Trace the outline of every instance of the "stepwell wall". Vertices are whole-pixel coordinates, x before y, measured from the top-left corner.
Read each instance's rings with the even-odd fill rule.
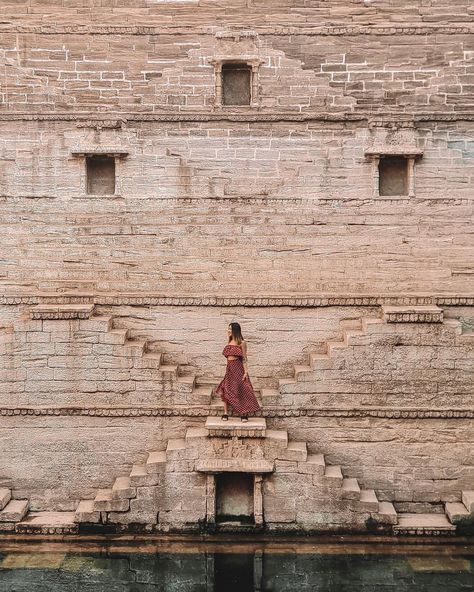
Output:
[[[100,312],[117,314],[125,327],[158,340],[169,363],[177,362],[201,376],[217,377],[224,371],[221,350],[228,321],[240,320],[250,344],[252,377],[257,385],[269,386],[291,373],[292,363],[306,363],[309,350],[340,334],[339,320],[378,312],[374,307],[315,308],[287,307],[130,307],[113,300],[124,293],[210,296],[357,295],[465,295],[473,292],[472,188],[474,165],[472,9],[468,0],[408,1],[209,1],[171,2],[110,0],[54,2],[4,0],[0,30],[0,212],[2,302],[11,302],[0,308],[0,349],[10,340],[10,327],[18,328],[0,360],[2,404],[15,414],[0,416],[0,481],[13,487],[15,497],[30,497],[33,509],[74,509],[78,500],[111,483],[153,449],[164,449],[166,438],[184,435],[186,425],[200,425],[204,417],[178,416],[91,417],[71,415],[21,415],[18,405],[41,406],[65,403],[64,390],[45,387],[40,376],[71,341],[68,331],[55,331],[52,324],[24,332],[29,306],[10,300],[17,295],[34,300],[40,292],[86,291],[113,298]],[[459,499],[462,488],[472,488],[473,420],[450,413],[460,399],[445,399],[446,413],[431,418],[430,389],[420,390],[417,417],[394,417],[391,407],[403,402],[403,388],[377,418],[361,411],[350,398],[330,397],[313,417],[300,417],[301,404],[288,406],[283,417],[268,418],[271,426],[289,430],[292,439],[307,440],[310,451],[321,452],[384,499],[394,500],[399,509],[423,509],[442,500]],[[415,196],[408,198],[374,197],[374,165],[363,155],[381,136],[386,144],[423,150],[415,165]],[[234,57],[260,61],[256,107],[223,109],[215,102],[215,69],[212,60]],[[122,150],[129,154],[117,160],[117,196],[85,196],[85,163],[73,150]],[[75,402],[92,408],[99,402],[93,391],[75,385]],[[468,409],[472,369],[465,356],[463,410]],[[445,313],[472,321],[474,314],[467,298],[465,308],[449,308]],[[434,373],[453,370],[459,360],[448,355]],[[420,353],[433,347],[420,328]],[[330,407],[352,405],[355,410],[339,416]],[[118,391],[112,392],[107,404],[116,405]],[[425,360],[442,360],[432,350]]]

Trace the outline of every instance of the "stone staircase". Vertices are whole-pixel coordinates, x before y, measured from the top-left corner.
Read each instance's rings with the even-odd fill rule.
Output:
[[[29,504],[28,500],[20,500],[12,499],[12,493],[10,489],[6,488],[0,488],[0,531],[14,531],[17,524],[24,519],[28,512]]]
[[[293,462],[303,474],[317,476],[325,485],[331,487],[336,498],[345,500],[357,511],[369,514],[377,523],[395,525],[398,517],[391,502],[379,502],[374,490],[361,488],[356,478],[344,478],[340,466],[327,465],[322,454],[309,454],[305,442],[293,442],[288,440],[287,431],[267,430],[265,419],[253,418],[246,425],[237,420],[223,421],[219,418],[209,417],[204,428],[188,428],[185,437],[168,440],[166,450],[150,452],[145,463],[140,465],[134,465],[128,475],[117,477],[111,488],[98,490],[94,499],[82,500],[76,509],[75,520],[79,523],[115,523],[128,524],[142,520],[156,524],[156,512],[151,512],[143,500],[147,499],[147,490],[158,486],[163,481],[165,473],[172,474],[176,469],[177,463],[182,470],[185,462],[188,469],[193,465],[197,466],[199,462],[206,464],[206,459],[195,460],[194,447],[197,439],[213,436],[244,437],[258,436],[266,438],[269,442],[276,443],[279,451],[274,462]],[[241,459],[233,459],[237,466]],[[212,465],[213,459],[207,460]]]
[[[150,452],[145,464],[133,466],[129,474],[119,476],[109,488],[97,490],[94,499],[81,500],[75,512],[32,512],[25,518],[29,503],[24,500],[11,500],[0,512],[1,528],[24,532],[77,532],[78,524],[85,523],[118,524],[125,525],[134,523],[152,525],[157,524],[157,512],[151,501],[163,483],[165,474],[173,472],[173,462],[189,468],[195,465],[195,458],[189,456],[197,439],[209,436],[211,423],[221,419],[209,417],[205,428],[189,428],[184,438],[168,440],[166,450]],[[297,472],[314,475],[330,485],[335,498],[346,501],[358,512],[367,514],[377,524],[389,525],[394,534],[454,534],[457,524],[473,519],[474,503],[474,491],[462,492],[462,502],[450,502],[445,504],[445,514],[423,514],[397,513],[392,503],[378,500],[374,490],[362,488],[357,479],[344,476],[339,465],[326,465],[323,454],[308,454],[305,442],[288,442],[288,433],[264,428],[269,441],[285,443],[274,463],[296,463]],[[133,358],[133,368],[171,382],[182,396],[180,400],[183,404],[209,405],[215,384],[211,381],[196,381],[196,376],[182,376],[178,365],[163,365],[162,360],[163,354],[155,349],[156,344],[148,339],[134,338],[129,329],[115,326],[117,316],[96,315],[94,305],[88,304],[36,306],[31,318],[65,319],[79,319],[79,332],[98,332],[99,344],[106,346],[119,346],[125,356]],[[365,317],[359,320],[341,322],[342,339],[327,341],[320,351],[309,354],[309,365],[295,365],[293,378],[280,379],[278,389],[262,389],[259,394],[264,407],[285,404],[286,387],[305,381],[309,374],[334,367],[339,352],[348,346],[362,343],[371,327],[408,314],[419,315],[421,319],[428,315],[441,316],[436,322],[442,322],[442,316],[438,307],[412,307],[409,313],[401,307],[385,307],[384,318]],[[460,339],[472,340],[473,334],[462,334],[461,325],[457,320],[448,319],[443,322],[451,326]],[[220,405],[214,400],[210,411],[219,411]],[[227,431],[232,423],[232,419],[221,428]],[[255,418],[251,421],[265,421]]]
[[[120,372],[127,372],[131,379],[136,378],[147,380],[154,387],[154,391],[159,395],[161,386],[167,392],[171,389],[173,393],[173,404],[206,405],[210,403],[212,388],[197,385],[195,376],[181,373],[179,365],[163,364],[163,358],[164,354],[156,349],[156,343],[150,339],[133,337],[131,329],[116,326],[119,316],[97,314],[94,304],[49,304],[35,306],[31,310],[32,319],[54,320],[79,319],[79,328],[76,332],[76,337],[81,340],[87,340],[88,336],[94,334],[98,335],[98,345],[103,347],[99,352],[105,355],[109,354],[108,348],[114,348],[114,354],[133,361],[130,368],[125,365],[120,366]],[[117,367],[111,365],[111,369]]]

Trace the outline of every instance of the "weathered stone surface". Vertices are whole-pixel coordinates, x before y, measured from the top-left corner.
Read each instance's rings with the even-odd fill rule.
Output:
[[[192,529],[212,513],[212,471],[249,471],[267,496],[259,500],[270,526],[362,529],[369,516],[386,525],[396,523],[395,505],[401,512],[447,511],[457,515],[460,496],[472,512],[472,374],[474,370],[472,200],[474,157],[471,11],[468,1],[348,3],[344,1],[217,2],[161,3],[121,0],[98,3],[31,0],[2,5],[0,128],[1,178],[0,400],[2,472],[15,497],[28,498],[35,509],[73,511],[77,520],[173,529],[180,524]],[[263,415],[246,424],[220,426],[221,403],[211,396],[224,371],[222,349],[227,323],[243,318],[252,380],[263,405]],[[247,86],[236,90],[246,105],[228,105],[228,62],[240,62]],[[395,157],[398,168],[386,183],[386,156]],[[203,430],[203,418],[210,413],[211,444]],[[0,507],[14,504],[0,489]]]

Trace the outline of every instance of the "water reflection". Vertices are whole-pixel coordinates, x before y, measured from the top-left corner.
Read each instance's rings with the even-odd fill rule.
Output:
[[[223,543],[211,549],[182,548],[177,552],[156,552],[147,548],[143,552],[103,549],[73,551],[68,547],[61,551],[61,546],[18,547],[0,552],[0,592],[7,592],[221,592],[408,592],[471,592],[474,588],[474,557],[468,548],[453,549],[449,552],[441,546],[430,551],[422,547],[378,553],[375,545],[372,552],[344,547],[339,554],[334,544],[328,549],[309,552],[294,545],[291,549],[252,549],[249,553],[233,548],[231,544]]]

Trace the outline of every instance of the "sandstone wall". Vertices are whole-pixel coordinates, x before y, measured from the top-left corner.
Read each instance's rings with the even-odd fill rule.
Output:
[[[415,113],[470,113],[473,104],[474,42],[469,28],[409,29],[383,29],[369,28],[349,34],[343,29],[257,30],[239,33],[217,28],[204,30],[185,28],[178,31],[147,30],[105,29],[84,38],[83,29],[65,28],[61,33],[51,29],[46,35],[21,29],[21,35],[5,26],[0,45],[1,74],[3,97],[0,112],[39,110],[45,112],[97,112],[174,113],[223,111],[216,100],[215,61],[231,58],[253,60],[258,64],[258,94],[252,102],[253,107],[226,107],[226,112],[242,113],[271,113],[275,111],[295,114],[320,112],[339,113],[386,113],[411,115]]]
[[[71,288],[99,291],[181,293],[260,294],[334,292],[339,293],[469,292],[472,288],[472,227],[473,127],[468,123],[427,125],[420,133],[426,154],[416,164],[416,198],[373,198],[373,164],[364,158],[364,149],[371,141],[371,133],[358,125],[322,124],[276,124],[192,123],[150,125],[145,124],[119,132],[103,132],[103,145],[125,145],[131,154],[119,162],[117,197],[85,196],[85,159],[71,156],[72,149],[90,142],[91,134],[65,124],[37,123],[14,125],[3,123],[0,143],[4,160],[0,178],[2,213],[0,225],[5,252],[1,280],[6,289],[15,292],[19,287],[52,290]]]

